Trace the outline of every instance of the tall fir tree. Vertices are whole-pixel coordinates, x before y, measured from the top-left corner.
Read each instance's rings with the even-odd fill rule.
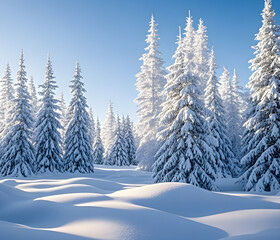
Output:
[[[34,80],[33,76],[31,76],[28,81],[28,90],[29,94],[31,97],[31,103],[33,118],[36,120],[39,109],[40,108],[38,99],[37,92],[35,87]]]
[[[93,155],[94,163],[98,164],[102,164],[103,163],[103,159],[104,149],[103,144],[101,138],[101,132],[99,119],[97,117],[96,124],[96,128],[94,141],[93,148]]]
[[[35,161],[34,153],[34,149],[31,143],[31,139],[33,122],[32,112],[30,103],[31,99],[26,86],[27,82],[25,67],[24,62],[23,51],[20,56],[19,69],[17,73],[16,93],[13,102],[13,108],[11,111],[12,119],[9,126],[9,131],[7,135],[3,141],[3,156],[1,157],[0,170],[2,176],[6,176],[10,175],[17,176],[23,176],[25,177],[32,174],[33,170],[33,166]]]
[[[65,139],[65,134],[67,127],[68,122],[67,119],[67,109],[66,104],[64,99],[64,95],[62,91],[60,94],[58,105],[59,107],[60,122],[62,127],[60,130],[60,133],[62,141],[63,143]]]
[[[235,158],[232,158],[233,162],[230,163],[231,171],[234,177],[238,176],[240,174],[240,170],[239,161],[236,157],[237,155],[238,157],[241,150],[240,145],[241,138],[240,140],[239,131],[240,126],[238,120],[238,116],[239,114],[238,109],[234,101],[234,98],[232,86],[230,78],[230,74],[227,68],[224,67],[224,70],[220,78],[220,83],[219,92],[223,103],[223,107],[225,112],[225,119],[226,127],[230,141],[232,146],[232,150],[234,154]]]
[[[101,134],[103,145],[104,143],[105,156],[104,163],[106,164],[107,161],[110,154],[112,145],[113,145],[113,141],[115,136],[115,132],[116,124],[115,117],[113,109],[113,104],[110,100],[108,107],[108,110],[105,119],[105,121],[102,128],[102,136]]]
[[[139,93],[135,100],[138,108],[137,113],[138,117],[137,130],[137,134],[140,139],[139,147],[136,154],[140,169],[151,171],[154,160],[154,155],[157,150],[157,141],[155,136],[159,129],[159,114],[162,108],[161,105],[163,101],[162,91],[166,82],[165,75],[166,73],[163,67],[163,61],[159,49],[157,29],[157,23],[156,25],[153,15],[151,18],[149,33],[146,40],[148,47],[145,48],[145,52],[140,59],[143,63],[141,67],[141,71],[136,75],[137,79],[136,86]]]
[[[262,25],[255,39],[258,43],[254,48],[255,59],[250,60],[252,72],[248,86],[250,89],[253,110],[251,111],[251,115],[245,125],[246,127],[250,126],[249,130],[253,130],[253,135],[249,142],[250,148],[241,161],[245,169],[245,171],[241,178],[245,190],[270,191],[280,190],[280,71],[279,54],[280,50],[279,43],[280,38],[279,33],[280,28],[275,22],[275,13],[272,7],[271,0],[265,0],[265,5],[262,14]]]
[[[236,157],[239,159],[241,158],[241,141],[243,129],[244,120],[243,119],[244,112],[247,106],[248,105],[244,102],[242,88],[239,84],[239,80],[235,69],[234,69],[232,81],[232,87],[233,103],[235,107],[234,110],[235,110],[234,117],[236,129],[233,134],[235,135],[232,137],[233,141],[233,146]]]
[[[216,74],[216,67],[214,52],[213,48],[210,54],[209,65],[209,79],[206,86],[205,93],[205,106],[208,110],[207,115],[207,120],[209,123],[211,133],[214,139],[211,144],[215,158],[215,164],[214,169],[218,177],[226,177],[232,175],[230,170],[234,167],[231,166],[234,156],[231,149],[231,143],[228,137],[225,121],[225,115],[222,100],[218,91],[218,80]]]
[[[42,104],[38,114],[37,120],[35,126],[35,157],[36,161],[34,169],[35,172],[43,173],[48,172],[63,172],[62,152],[61,147],[62,144],[60,132],[59,131],[62,127],[59,121],[60,116],[58,112],[59,110],[58,101],[55,97],[55,91],[57,87],[50,58],[50,55],[48,57],[45,76],[45,80],[44,84],[40,86],[43,90],[39,93],[42,97],[40,100]]]
[[[70,86],[72,94],[72,98],[70,102],[69,107],[68,116],[71,117],[65,136],[65,150],[64,157],[65,171],[72,172],[77,171],[81,173],[87,173],[94,172],[93,159],[93,152],[91,139],[90,132],[90,121],[89,116],[87,110],[87,103],[84,94],[86,91],[84,87],[84,83],[82,81],[81,70],[78,62],[77,61],[74,77],[72,81]]]
[[[114,140],[110,154],[110,162],[109,160],[110,165],[125,166],[126,166],[130,165],[128,160],[127,151],[127,147],[126,142],[124,138],[123,126],[123,122],[121,122],[119,116],[117,116],[116,127],[116,131]]]
[[[92,144],[93,146],[95,139],[95,123],[93,115],[93,111],[91,107],[89,109],[89,114],[90,124],[89,128],[90,126],[90,133]]]
[[[204,96],[204,92],[206,87],[207,82],[209,79],[209,64],[208,66],[209,60],[209,53],[208,42],[207,29],[205,25],[204,26],[203,21],[201,18],[199,21],[198,28],[195,35],[194,42],[195,53],[194,57],[196,66],[196,73],[200,80],[199,85],[202,96]]]
[[[127,148],[127,154],[129,165],[137,165],[136,158],[136,151],[134,138],[132,126],[132,123],[129,116],[128,115],[124,121],[124,136]]]
[[[7,133],[8,127],[11,120],[11,111],[13,107],[13,101],[15,92],[14,89],[13,85],[13,81],[11,77],[11,70],[9,64],[7,64],[3,78],[1,79],[0,88],[0,103],[1,101],[0,110],[0,139],[4,139]]]
[[[200,97],[201,93],[198,86],[199,80],[193,71],[195,65],[193,57],[194,57],[193,43],[194,39],[194,31],[192,25],[192,19],[190,15],[187,19],[186,35],[183,41],[179,40],[179,44],[175,54],[175,63],[169,68],[170,72],[167,77],[167,83],[164,90],[166,100],[163,106],[163,111],[161,115],[163,129],[160,133],[159,137],[162,144],[156,155],[156,161],[153,167],[155,182],[169,182],[173,181],[190,183],[196,186],[215,191],[216,187],[214,182],[215,178],[215,172],[213,168],[215,161],[213,152],[208,143],[209,129],[204,114],[205,110],[204,105]],[[183,50],[183,63],[182,60],[182,55],[181,50]],[[181,48],[181,43],[184,46]]]

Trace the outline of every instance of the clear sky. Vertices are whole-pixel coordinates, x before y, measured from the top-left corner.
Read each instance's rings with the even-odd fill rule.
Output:
[[[166,66],[172,64],[172,56],[176,47],[175,43],[178,32],[178,26],[184,27],[186,17],[190,9],[196,28],[199,18],[203,19],[208,30],[209,46],[214,48],[219,66],[227,66],[232,73],[234,66],[243,85],[247,84],[250,73],[248,61],[254,55],[251,46],[256,44],[254,37],[261,25],[261,18],[260,14],[263,8],[263,0],[137,0],[12,0],[0,0],[0,68],[2,76],[7,62],[11,65],[13,78],[15,79],[21,49],[24,50],[25,59],[28,76],[33,75],[36,87],[44,81],[45,66],[48,52],[50,52],[53,63],[54,72],[60,89],[57,91],[64,91],[67,103],[70,99],[69,83],[73,76],[76,59],[80,62],[87,92],[88,103],[93,107],[94,114],[103,121],[109,100],[114,103],[115,111],[121,114],[130,114],[133,120],[136,120],[136,105],[133,101],[137,95],[135,88],[135,74],[139,72],[141,63],[139,59],[146,46],[145,40],[151,15],[154,14],[158,26],[160,38],[160,50]],[[280,0],[273,0],[273,7],[278,15],[280,13]],[[280,22],[279,15],[275,18]]]

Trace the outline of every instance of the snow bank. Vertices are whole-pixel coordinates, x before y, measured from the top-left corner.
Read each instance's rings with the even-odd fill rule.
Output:
[[[82,175],[76,174],[72,175],[48,176],[24,179],[6,179],[0,180],[0,223],[1,239],[15,240],[19,239],[61,239],[65,240],[72,239],[78,240],[89,239],[140,239],[182,240],[187,238],[194,240],[213,240],[217,239],[234,240],[257,239],[279,239],[280,227],[280,196],[259,195],[240,192],[211,192],[183,183],[170,183],[148,184],[153,182],[149,173],[138,171],[131,167],[118,168],[114,167],[97,166],[93,175]]]

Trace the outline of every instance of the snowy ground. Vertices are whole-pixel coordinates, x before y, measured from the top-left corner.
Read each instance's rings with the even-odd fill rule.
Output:
[[[230,178],[218,183],[223,192],[210,192],[187,184],[175,183],[150,184],[152,180],[149,173],[137,171],[132,167],[123,168],[96,166],[94,175],[68,175],[36,177],[24,179],[7,178],[0,180],[0,240],[7,240],[39,240],[65,240],[76,239],[80,240],[93,239],[109,239],[174,240],[180,239],[201,240],[223,239],[230,240],[249,240],[253,239],[280,240],[280,195],[260,195],[241,192]]]

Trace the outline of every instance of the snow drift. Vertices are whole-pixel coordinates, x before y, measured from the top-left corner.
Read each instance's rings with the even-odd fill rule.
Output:
[[[132,167],[119,167],[97,166],[95,174],[89,175],[43,176],[34,178],[22,179],[1,179],[0,184],[0,223],[1,239],[15,240],[19,239],[61,239],[65,240],[76,239],[80,240],[87,239],[165,239],[172,240],[186,239],[199,240],[224,239],[228,240],[253,239],[279,239],[280,233],[280,196],[252,194],[241,192],[210,192],[184,183],[166,183],[152,184],[151,175],[145,172],[137,171]]]

